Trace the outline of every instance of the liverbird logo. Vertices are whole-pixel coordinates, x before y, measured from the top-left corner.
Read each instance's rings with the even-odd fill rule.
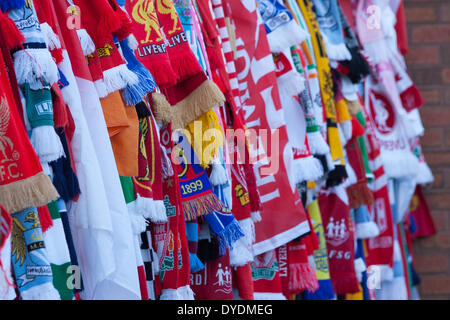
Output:
[[[9,109],[5,98],[3,97],[2,96],[0,103],[0,152],[3,154],[3,158],[0,162],[1,163],[8,161],[11,161],[7,155],[6,151],[8,146],[11,150],[12,150],[14,146],[13,143],[10,138],[6,136],[7,131],[8,129],[10,118]]]
[[[141,44],[144,44],[155,41],[158,42],[162,40],[162,35],[160,31],[159,26],[158,20],[155,9],[154,0],[138,0],[134,6],[132,12],[132,16],[136,22],[145,25],[146,36],[146,40],[141,40]],[[151,39],[152,32],[156,32],[157,38],[154,40]]]
[[[170,18],[172,19],[173,25],[172,30],[168,31],[168,35],[171,35],[177,31],[182,30],[181,26],[179,24],[178,15],[176,10],[171,0],[155,0],[159,2],[157,2],[157,8],[159,13],[164,14],[170,14]]]

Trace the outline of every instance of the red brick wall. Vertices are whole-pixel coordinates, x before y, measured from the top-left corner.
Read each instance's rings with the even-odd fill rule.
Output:
[[[426,159],[435,176],[435,182],[430,188],[425,190],[426,195],[438,232],[436,236],[416,241],[414,247],[415,264],[422,281],[420,288],[421,299],[450,299],[450,270],[449,266],[450,250],[450,223],[449,219],[450,205],[450,0],[404,0],[409,42],[409,51],[406,58],[409,70],[412,77],[420,89],[426,102],[420,113],[426,130],[425,135],[421,140]]]

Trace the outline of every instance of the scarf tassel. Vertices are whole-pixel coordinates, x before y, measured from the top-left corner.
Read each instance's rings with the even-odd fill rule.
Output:
[[[294,160],[294,168],[293,166],[295,183],[300,183],[304,181],[315,181],[324,175],[324,171],[322,166],[319,160],[311,156],[310,156]]]
[[[124,89],[128,86],[138,85],[139,81],[139,77],[134,73],[130,70],[128,68],[125,64],[122,64],[107,70],[103,72],[104,83],[106,87],[106,92],[109,94],[115,92],[115,91]]]
[[[141,101],[135,105],[136,112],[139,119],[146,119],[152,115],[147,105],[144,101]]]
[[[24,41],[25,43],[25,39],[23,35],[19,30],[12,19],[11,20],[7,14],[8,13],[0,13],[0,24],[4,32],[3,32],[5,43],[6,41],[6,46],[10,49],[15,48],[21,46]]]
[[[85,29],[77,29],[76,31],[80,42],[83,53],[84,56],[88,56],[96,51],[96,48],[94,43],[92,39]]]
[[[334,293],[332,284],[329,278],[325,280],[318,280],[318,288],[314,293],[307,291],[305,293],[305,300],[329,300],[334,298],[335,297],[335,293]]]
[[[330,60],[344,61],[348,61],[352,59],[352,56],[350,52],[346,46],[344,42],[337,44],[332,43],[329,39],[325,34],[326,33],[322,33],[323,42],[324,42],[327,55]]]
[[[279,53],[290,47],[301,43],[309,37],[310,37],[309,33],[308,33],[299,27],[295,20],[290,20],[289,22],[284,24],[271,32],[267,36],[270,48],[272,53]]]
[[[252,247],[255,240],[255,228],[253,220],[250,218],[246,218],[248,219],[238,220],[239,225],[244,235],[245,236],[236,241],[234,246],[230,252],[230,265],[233,267],[238,267],[245,266],[249,262],[253,262],[254,258]]]
[[[45,205],[50,202],[58,199],[59,196],[49,177],[42,172],[41,172],[32,177],[5,185],[0,186],[0,202],[8,212],[18,212],[31,207],[37,207]]]
[[[30,140],[41,162],[50,162],[55,161],[61,157],[65,156],[64,150],[60,139],[55,130],[53,126],[41,126],[33,129]]]
[[[228,178],[227,173],[225,169],[222,164],[213,162],[212,169],[209,179],[212,185],[214,186],[218,186],[226,184],[228,182]]]
[[[147,226],[147,223],[145,218],[142,214],[137,205],[137,201],[135,199],[135,201],[128,203],[127,206],[128,211],[132,229],[134,235],[139,235],[146,230]]]
[[[50,50],[61,49],[61,43],[59,38],[52,29],[50,25],[47,22],[40,24],[41,30],[46,44],[49,49]]]
[[[374,202],[374,197],[372,192],[368,187],[366,183],[357,183],[353,185],[352,185],[347,188],[347,192],[349,200],[349,205],[351,209],[354,209],[359,207],[363,205],[372,205]]]
[[[169,103],[164,95],[160,93],[155,92],[151,94],[152,101],[152,105],[155,115],[155,120],[160,123],[167,124],[171,122],[174,116],[171,105]]]
[[[366,221],[368,222],[356,223],[356,230],[355,234],[357,239],[365,239],[377,237],[380,233],[380,231],[377,225],[374,221]]]
[[[163,289],[160,298],[160,300],[194,300],[194,293],[190,287],[189,285],[175,289]]]
[[[141,102],[143,98],[154,90],[156,85],[152,76],[148,70],[144,68],[141,64],[128,64],[128,68],[137,76],[139,82],[129,84],[123,91],[123,97],[126,104],[130,106],[134,106]]]
[[[221,255],[225,254],[227,248],[233,249],[233,244],[241,238],[245,236],[240,226],[237,221],[238,220],[232,220],[234,221],[229,224],[223,229],[221,231],[217,236],[219,237],[219,251]]]
[[[21,85],[29,83],[31,90],[38,90],[43,88],[43,82],[48,82],[50,86],[59,81],[59,72],[51,53],[46,49],[27,49],[18,51],[13,54],[14,62],[14,66],[16,73],[18,83]]]
[[[354,47],[348,49],[351,55],[351,60],[343,62],[348,68],[349,72],[347,74],[352,83],[356,84],[360,82],[363,77],[370,74],[370,68],[368,63],[365,58],[361,55],[358,47]]]
[[[297,263],[295,264],[289,264],[289,275],[290,273],[289,290],[292,292],[298,292],[298,291],[302,292],[306,290],[313,293],[316,292],[319,287],[319,284],[315,272],[314,268],[308,263]]]
[[[344,182],[344,180],[349,177],[348,176],[345,166],[341,165],[335,165],[334,169],[328,173],[328,175],[326,183],[326,187],[328,188],[332,187],[337,186]]]
[[[200,260],[197,255],[193,253],[189,253],[190,271],[192,273],[194,273],[204,269],[205,267],[203,263]]]
[[[168,221],[165,207],[163,201],[159,200],[158,201],[148,198],[142,197],[138,195],[136,202],[137,209],[144,218],[150,219],[154,223],[164,223]]]
[[[307,136],[310,149],[310,150],[313,155],[318,155],[316,154],[322,155],[326,154],[330,152],[330,149],[323,136],[319,131],[316,131],[312,132],[307,132]]]
[[[186,221],[191,221],[201,216],[214,212],[224,210],[221,201],[217,197],[217,196],[212,193],[187,201],[183,202],[183,210]]]
[[[251,213],[251,217],[254,223],[262,221],[262,217],[261,216],[260,211],[252,211]]]

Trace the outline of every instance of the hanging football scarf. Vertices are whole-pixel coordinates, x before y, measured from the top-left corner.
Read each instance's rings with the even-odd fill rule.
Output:
[[[58,199],[58,194],[50,180],[43,172],[38,158],[29,140],[18,113],[10,88],[8,77],[3,60],[4,59],[0,59],[0,116],[1,120],[0,131],[0,143],[2,151],[0,154],[2,164],[0,166],[2,174],[0,176],[0,203],[10,212],[16,212],[34,206],[42,206],[53,200]]]
[[[236,67],[242,90],[241,98],[244,105],[239,111],[245,120],[248,129],[264,129],[271,134],[272,130],[280,135],[276,145],[277,150],[285,150],[288,140],[280,103],[278,89],[276,83],[275,68],[262,24],[258,18],[259,13],[256,9],[256,3],[253,1],[251,6],[244,6],[241,2],[234,1],[230,3],[233,18],[237,33],[238,57]],[[268,161],[267,154],[275,146],[268,142],[264,146],[266,154],[260,154],[260,161],[253,164],[256,181],[263,205],[261,213],[262,221],[256,224],[256,242],[254,246],[255,255],[275,248],[309,231],[309,227],[303,209],[300,205],[300,200],[295,186],[291,186],[287,176],[283,152],[271,153],[272,159],[269,164],[279,163],[279,169],[269,177],[266,172],[271,168],[263,168]],[[279,212],[283,212],[283,217],[279,217]],[[274,137],[268,134],[268,140]],[[251,149],[257,149],[252,144]]]
[[[419,137],[415,137],[410,140],[411,150],[416,156],[418,158],[419,164],[419,171],[415,178],[415,182],[418,184],[424,185],[432,183],[434,181],[434,177],[432,172],[427,163],[423,154],[421,145]]]
[[[282,287],[279,273],[279,269],[275,250],[271,250],[255,257],[255,260],[252,264],[252,274],[254,289],[254,300],[286,300],[286,298],[282,292]]]
[[[133,0],[125,2],[125,7],[133,22],[133,33],[138,41],[137,53],[137,57],[140,61],[151,73],[155,78],[156,82],[160,88],[165,88],[176,83],[178,76],[174,71],[171,66],[166,44],[161,29],[156,10],[156,0]]]
[[[316,233],[319,240],[319,248],[314,251],[314,258],[316,275],[319,285],[318,289],[314,293],[309,291],[305,291],[305,300],[328,300],[334,298],[335,296],[330,278],[328,255],[327,247],[321,215],[317,199],[314,199],[308,206],[308,212],[311,218],[315,233]]]
[[[418,172],[419,163],[417,158],[411,152],[409,143],[406,137],[400,115],[394,108],[390,98],[383,87],[382,83],[377,83],[372,77],[368,77],[365,86],[365,100],[364,109],[367,116],[367,120],[371,122],[375,132],[376,136],[380,142],[382,162],[387,175],[392,178],[409,177],[414,177]]]
[[[15,286],[12,278],[11,269],[11,243],[12,223],[12,219],[9,213],[5,209],[4,207],[0,205],[0,299],[5,300],[11,300],[16,297],[15,290],[14,291]]]
[[[219,258],[206,264],[204,270],[191,274],[191,285],[193,292],[194,290],[196,300],[233,300],[233,291],[232,284],[234,280],[231,266],[230,266],[228,250],[227,252]]]
[[[53,286],[53,276],[44,241],[37,211],[34,207],[14,214],[12,214],[13,224],[11,246],[12,244],[12,262],[18,289],[23,300],[60,300],[60,295]]]
[[[327,192],[320,192],[318,198],[320,210],[322,215],[329,260],[331,281],[333,285],[334,290],[337,295],[359,292],[358,280],[356,276],[354,262],[354,232],[350,218],[350,214],[348,206],[348,199],[345,190],[343,186],[338,186]]]
[[[409,210],[417,226],[417,230],[411,234],[413,239],[420,237],[423,237],[435,235],[437,233],[436,228],[434,224],[432,216],[426,200],[423,194],[422,187],[417,185],[415,193],[411,201],[410,205]]]
[[[343,151],[337,127],[336,108],[334,99],[333,84],[328,60],[317,21],[315,19],[315,15],[313,11],[311,2],[304,0],[298,0],[297,2],[309,31],[311,34],[311,41],[315,58],[317,64],[318,76],[323,105],[327,121],[327,129],[328,143],[330,147],[332,160],[337,164],[333,175],[333,181],[328,180],[328,185],[330,186],[338,184],[342,182],[342,178],[346,178],[345,167],[344,169],[345,163],[343,156]]]
[[[325,45],[328,57],[331,60],[335,60],[339,61],[344,60],[350,60],[352,57],[345,44],[342,32],[342,27],[337,0],[326,1],[320,0],[313,0],[314,9],[316,16],[322,35],[323,41]]]
[[[251,263],[247,263],[246,265],[234,268],[233,269],[233,288],[235,288],[234,297],[235,301],[240,299],[245,300],[254,300],[254,287],[252,279],[252,274]]]
[[[9,48],[13,50],[14,66],[18,82],[20,86],[28,82],[33,90],[41,89],[44,81],[51,85],[58,81],[58,71],[55,63],[50,53],[47,48],[35,10],[32,1],[27,1],[23,7],[13,9],[8,12],[9,17],[13,20],[16,25],[25,38],[25,42],[21,48]]]
[[[263,21],[269,44],[272,53],[279,53],[297,44],[299,44],[306,38],[307,33],[300,28],[287,8],[280,2],[276,0],[261,0],[257,2],[259,12]]]

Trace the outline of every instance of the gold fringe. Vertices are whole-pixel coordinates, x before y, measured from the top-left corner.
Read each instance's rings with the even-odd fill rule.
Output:
[[[372,192],[368,187],[366,183],[361,183],[359,182],[347,188],[347,193],[349,201],[349,206],[351,209],[355,209],[363,205],[367,205],[368,206],[373,205],[374,201],[374,197]]]
[[[215,83],[210,80],[205,80],[198,88],[192,92],[185,98],[172,107],[172,112],[173,116],[172,121],[172,128],[173,130],[185,128],[188,124],[201,116],[206,112],[218,104],[225,102],[225,97]]]
[[[43,206],[59,198],[59,195],[49,177],[45,173],[41,172],[31,177],[5,185],[0,186],[0,202],[6,209],[9,213],[15,213],[28,208]]]
[[[155,120],[158,122],[162,122],[163,124],[167,124],[171,122],[174,116],[171,105],[169,103],[164,95],[160,93],[156,92],[152,93],[152,105],[154,109],[155,115]]]
[[[362,110],[362,106],[358,100],[353,101],[345,100],[347,105],[348,110],[351,115],[355,115]]]

